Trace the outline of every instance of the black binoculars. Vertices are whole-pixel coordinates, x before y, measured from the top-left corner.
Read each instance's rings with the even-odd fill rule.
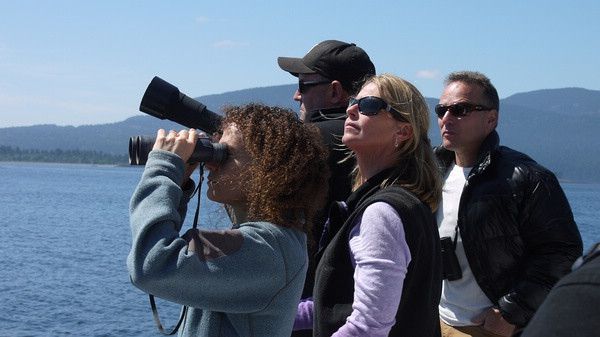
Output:
[[[455,244],[451,237],[442,237],[440,240],[441,247],[442,263],[442,278],[451,281],[457,280],[462,278],[462,271],[457,258],[455,250]]]
[[[210,110],[203,104],[181,93],[178,88],[160,78],[155,76],[148,86],[144,94],[139,107],[140,111],[161,119],[167,119],[187,127],[201,130],[209,134],[213,134],[219,130],[223,117]],[[222,163],[227,157],[227,149],[225,145],[217,143],[212,143],[207,137],[201,137],[197,141],[195,149],[189,161],[190,163],[203,162]],[[155,136],[134,136],[129,138],[129,164],[134,165],[145,165],[149,153],[152,149],[155,141]]]
[[[228,154],[226,145],[219,143],[212,143],[208,137],[199,137],[192,155],[188,161],[188,163],[206,162],[218,164],[224,162]],[[156,136],[132,136],[129,141],[129,161],[130,165],[145,165],[149,154],[152,149],[156,139]]]

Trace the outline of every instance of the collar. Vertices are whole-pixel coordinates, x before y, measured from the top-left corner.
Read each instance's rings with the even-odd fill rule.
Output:
[[[309,122],[317,122],[329,120],[344,120],[346,117],[346,107],[336,107],[338,108],[323,109],[315,110],[311,112],[310,111]]]
[[[477,159],[476,163],[474,167],[471,171],[469,175],[470,176],[483,172],[491,163],[493,153],[499,148],[499,137],[498,133],[494,130],[485,138],[479,150]]]
[[[478,152],[477,159],[469,175],[470,176],[479,173],[487,168],[491,164],[492,155],[499,147],[499,136],[496,130],[494,130],[485,138],[480,147]],[[436,156],[440,159],[442,172],[446,172],[455,161],[455,156],[454,152],[446,149],[441,145],[435,149]]]
[[[346,202],[349,211],[352,212],[361,201],[373,194],[381,188],[381,183],[387,178],[388,178],[395,168],[391,167],[380,172],[366,181],[356,190],[349,196]]]

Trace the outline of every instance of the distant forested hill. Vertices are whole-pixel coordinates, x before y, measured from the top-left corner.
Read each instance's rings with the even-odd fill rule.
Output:
[[[540,90],[516,94],[501,100],[499,131],[501,143],[526,153],[555,172],[559,178],[564,180],[600,182],[600,148],[596,130],[600,123],[600,91],[589,90],[578,88]],[[171,122],[144,115],[141,114],[116,123],[74,127],[70,126],[40,125],[24,127],[0,128],[0,145],[13,149],[49,151],[57,150],[96,151],[98,155],[108,154],[121,158],[127,154],[129,137],[137,135],[154,135],[157,128],[178,129],[182,127]],[[196,98],[217,113],[224,105],[257,102],[286,107],[297,110],[298,104],[291,99],[296,85],[277,86],[242,90],[216,95],[203,96]],[[436,117],[431,112],[431,128],[430,135],[433,144],[439,144],[440,140]],[[437,98],[427,98],[431,109],[437,102]],[[0,153],[0,160],[11,160],[4,157]]]

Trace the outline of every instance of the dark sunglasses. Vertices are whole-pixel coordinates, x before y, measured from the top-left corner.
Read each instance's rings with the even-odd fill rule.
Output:
[[[466,103],[458,103],[450,105],[445,105],[437,104],[434,109],[436,114],[438,118],[442,119],[447,111],[454,117],[464,117],[468,115],[473,111],[483,111],[492,110],[492,108],[486,107],[481,105],[477,105],[464,102]]]
[[[387,111],[391,113],[398,119],[404,121],[408,121],[401,114],[400,112],[395,109],[381,98],[374,96],[368,96],[358,99],[352,97],[349,99],[349,103],[348,107],[351,107],[357,104],[360,113],[367,116],[373,116],[378,114],[382,109]],[[407,104],[411,102],[405,102],[400,104]]]
[[[329,80],[309,81],[305,81],[299,80],[298,83],[298,90],[301,94],[306,92],[306,91],[309,87],[318,85],[322,84],[331,83],[331,81]]]

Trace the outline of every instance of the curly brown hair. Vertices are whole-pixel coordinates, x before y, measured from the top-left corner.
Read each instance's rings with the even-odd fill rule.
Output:
[[[294,112],[288,109],[253,103],[245,105],[226,107],[222,128],[234,123],[240,133],[245,147],[251,158],[243,188],[248,200],[248,220],[262,220],[310,233],[316,212],[323,206],[327,191],[329,172],[327,161],[327,151],[322,142],[320,134],[316,126],[300,122]]]

